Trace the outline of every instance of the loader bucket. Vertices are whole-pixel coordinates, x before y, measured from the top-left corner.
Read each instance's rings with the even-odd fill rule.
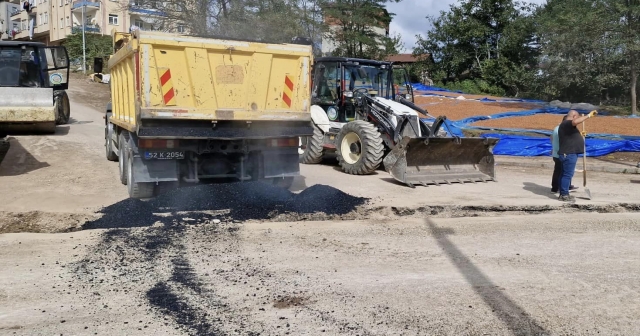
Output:
[[[0,87],[0,95],[1,99],[0,108],[0,133],[26,132],[35,131],[39,132],[43,130],[49,131],[55,129],[55,123],[56,117],[53,99],[53,89],[49,88],[21,87]]]
[[[442,184],[495,181],[494,160],[492,149],[499,139],[491,138],[414,138],[404,137],[390,153],[384,159],[385,170],[391,174],[395,179],[412,187],[416,185]]]

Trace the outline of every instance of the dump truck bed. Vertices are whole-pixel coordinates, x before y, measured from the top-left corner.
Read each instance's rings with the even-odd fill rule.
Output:
[[[112,122],[131,131],[139,128],[140,123],[156,121],[160,122],[185,120],[214,122],[219,121],[310,121],[310,65],[312,61],[312,46],[288,44],[272,44],[182,36],[173,34],[137,31],[132,34],[115,33],[115,42],[124,39],[128,42],[110,58],[108,65],[112,75],[112,103],[113,109]]]

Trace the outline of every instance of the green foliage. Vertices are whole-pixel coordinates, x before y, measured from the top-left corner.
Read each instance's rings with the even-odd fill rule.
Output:
[[[467,0],[451,6],[448,12],[441,12],[439,16],[428,18],[433,27],[427,34],[426,38],[419,36],[415,55],[431,54],[436,59],[430,70],[436,80],[442,80],[445,84],[451,81],[461,81],[472,89],[486,88],[495,91],[499,88],[503,92],[516,96],[522,91],[528,90],[534,76],[539,51],[535,43],[535,23],[531,14],[535,6],[510,0]],[[464,78],[472,80],[467,82]]]
[[[397,53],[401,47],[400,36],[388,37],[373,28],[384,29],[389,24],[393,14],[387,14],[385,4],[389,2],[398,2],[402,0],[326,0],[323,7],[324,15],[331,18],[338,24],[338,28],[326,32],[336,45],[335,56],[340,56],[377,59],[381,59],[391,54]]]
[[[506,94],[505,90],[500,87],[492,85],[488,82],[484,80],[480,79],[468,79],[468,80],[449,82],[447,84],[441,83],[443,82],[436,83],[436,85],[450,90],[457,91],[461,91],[470,94],[486,94],[496,96],[505,96]]]
[[[640,2],[629,0],[550,0],[547,5],[537,13],[537,18],[544,55],[544,70],[541,80],[541,94],[546,97],[553,97],[574,101],[585,101],[597,104],[636,105],[635,98],[637,78],[637,70],[640,66]]]
[[[85,33],[85,48],[87,68],[90,68],[93,64],[93,59],[97,57],[101,57],[105,58],[113,53],[113,41],[111,36],[95,34]],[[82,45],[82,32],[70,34],[64,43],[64,45],[68,51],[70,60],[75,60],[79,59],[82,63],[83,52]]]

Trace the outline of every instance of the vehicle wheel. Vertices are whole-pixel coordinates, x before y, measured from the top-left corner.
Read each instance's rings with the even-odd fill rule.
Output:
[[[106,156],[107,160],[115,162],[118,161],[118,154],[113,151],[113,137],[112,139],[113,131],[113,124],[109,123],[108,120],[108,116],[107,118],[107,122],[105,126],[105,146]]]
[[[350,122],[343,126],[337,138],[336,147],[338,160],[340,165],[345,172],[354,175],[363,175],[373,173],[381,164],[384,153],[384,147],[382,139],[378,130],[370,123],[365,121],[358,120]]]
[[[128,149],[126,157],[127,169],[127,186],[130,199],[131,198],[141,199],[144,198],[149,198],[153,197],[154,193],[155,183],[146,183],[136,182],[134,176],[133,171],[133,153],[131,149]]]
[[[70,117],[70,105],[68,96],[66,91],[57,91],[55,94],[56,121],[56,124],[59,125],[68,124]]]
[[[120,179],[122,184],[127,185],[127,181],[128,175],[127,171],[128,167],[127,162],[127,146],[129,135],[128,137],[128,132],[124,131],[120,133],[118,140],[118,151],[119,171]]]
[[[0,137],[0,163],[2,163],[2,161],[7,153],[8,153],[10,146],[10,142],[7,140],[1,139],[4,137]]]
[[[271,179],[271,183],[275,186],[288,190],[292,185],[294,181],[294,177],[285,177],[283,178],[273,178]]]
[[[323,150],[324,136],[321,130],[315,125],[313,125],[313,135],[310,137],[300,137],[301,145],[305,147],[301,157],[300,162],[304,164],[317,164],[321,162],[323,158]]]
[[[56,128],[56,123],[54,122],[46,122],[42,123],[38,123],[35,127],[36,131],[39,132],[46,134],[55,134]]]

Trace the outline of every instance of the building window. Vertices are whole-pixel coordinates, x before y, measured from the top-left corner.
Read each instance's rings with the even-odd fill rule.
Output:
[[[185,27],[183,25],[179,25],[177,28],[177,31],[180,33],[184,33],[185,31]]]
[[[66,18],[66,24],[68,28],[70,25],[70,18],[68,15]]]
[[[65,0],[64,2],[66,6],[67,5],[69,4],[69,0]]]
[[[44,24],[48,24],[49,19],[48,19],[49,17],[48,12],[45,12],[44,15]]]
[[[64,28],[64,22],[63,18],[60,18],[60,23],[59,28]]]
[[[108,21],[110,25],[119,25],[118,20],[118,15],[113,14],[109,14],[108,19],[110,21]]]
[[[26,20],[22,20],[21,23],[21,30],[25,30],[27,29]]]
[[[59,2],[59,6],[62,7],[63,5],[63,0],[58,0]]]

